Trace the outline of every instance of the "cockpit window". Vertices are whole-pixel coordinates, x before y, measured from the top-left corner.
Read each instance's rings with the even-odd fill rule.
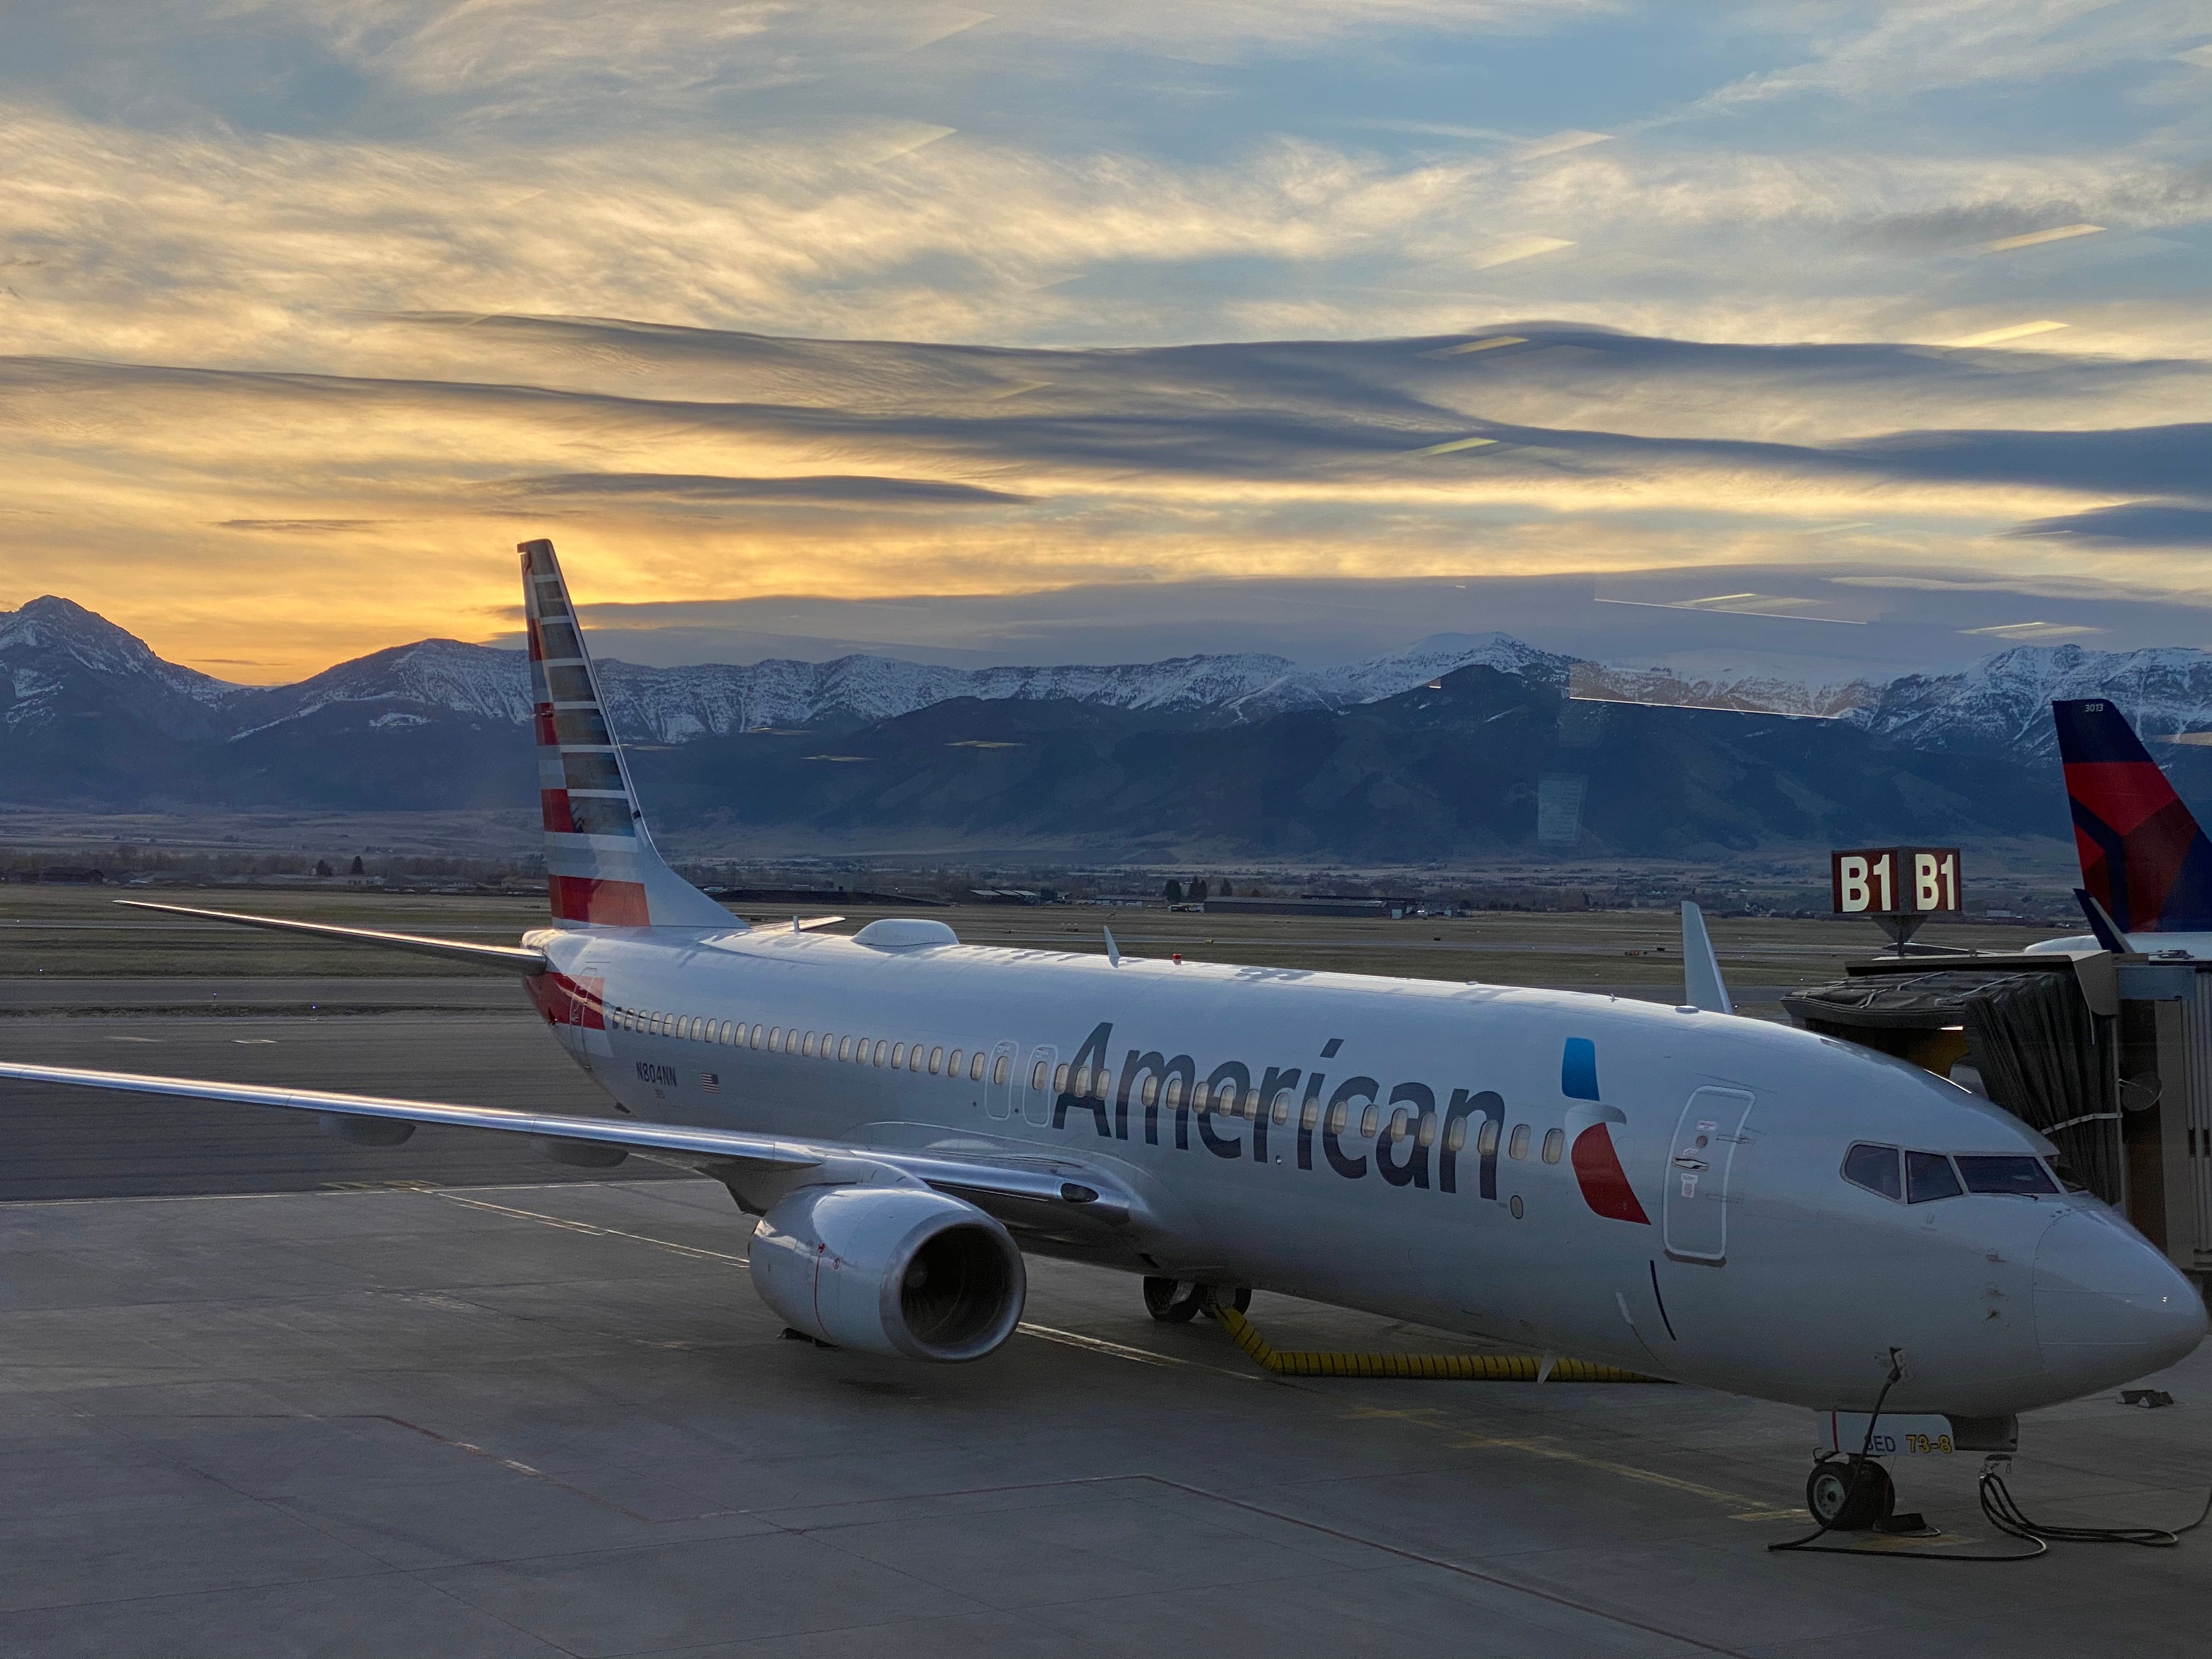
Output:
[[[2067,1193],[2083,1193],[2090,1190],[2073,1172],[2069,1163],[2062,1153],[2048,1160],[2050,1169],[2058,1181],[2063,1190]]]
[[[2039,1158],[2023,1155],[1960,1155],[1955,1159],[1968,1191],[1978,1194],[2055,1194],[2059,1189]]]
[[[1964,1190],[1948,1158],[1940,1153],[1909,1151],[1905,1154],[1908,1202],[1916,1204],[1960,1195]]]
[[[1899,1150],[1893,1146],[1859,1143],[1850,1147],[1842,1167],[1844,1180],[1893,1200],[1903,1197]]]

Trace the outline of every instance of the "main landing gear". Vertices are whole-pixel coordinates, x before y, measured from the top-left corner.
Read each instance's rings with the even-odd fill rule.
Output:
[[[1241,1314],[1249,1309],[1252,1292],[1249,1288],[1212,1285],[1162,1277],[1146,1277],[1143,1281],[1143,1292],[1147,1310],[1155,1320],[1165,1323],[1188,1323],[1204,1309],[1211,1298],[1230,1305]]]
[[[1826,1530],[1839,1532],[1879,1531],[1895,1512],[1895,1489],[1887,1469],[1873,1457],[1850,1455],[1829,1457],[1815,1464],[1806,1483],[1806,1504],[1814,1520]]]

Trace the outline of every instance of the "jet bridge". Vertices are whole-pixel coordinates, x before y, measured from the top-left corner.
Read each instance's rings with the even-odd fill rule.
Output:
[[[2212,1281],[2212,964],[2093,951],[2066,954],[1881,957],[1850,964],[1844,980],[1789,994],[1782,1001],[1799,1026],[1905,1059],[1978,1091],[2052,1140],[2074,1178],[2117,1207],[2199,1285]]]

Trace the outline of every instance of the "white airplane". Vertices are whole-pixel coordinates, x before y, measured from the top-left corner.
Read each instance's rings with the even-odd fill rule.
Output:
[[[2212,844],[2118,708],[2107,699],[2055,700],[2052,708],[2084,885],[2075,893],[2094,932],[2043,942],[2027,947],[2029,952],[2061,953],[2100,950],[2169,959],[2212,959]]]
[[[847,938],[793,924],[750,929],[673,872],[653,848],[550,542],[521,545],[553,923],[501,947],[191,909],[191,914],[492,964],[514,971],[569,1054],[613,1097],[612,1115],[584,1117],[80,1069],[0,1064],[0,1077],[301,1109],[366,1146],[392,1145],[427,1121],[526,1135],[570,1162],[611,1164],[637,1149],[715,1176],[758,1221],[750,1269],[762,1297],[788,1326],[829,1344],[925,1361],[974,1361],[1003,1345],[1023,1315],[1025,1250],[1142,1274],[1149,1304],[1165,1319],[1257,1286],[1823,1412],[1938,1414],[1968,1443],[2002,1443],[2012,1415],[2144,1376],[2190,1353],[2207,1328],[2198,1291],[2116,1212],[2060,1180],[2050,1144],[1990,1103],[1905,1062],[1794,1029],[1733,1016],[1701,921],[1685,907],[1692,1001],[1674,1008],[1595,994],[1129,957],[965,945],[939,921],[879,920]]]

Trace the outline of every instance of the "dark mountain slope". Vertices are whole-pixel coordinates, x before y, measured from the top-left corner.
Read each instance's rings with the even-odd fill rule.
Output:
[[[638,754],[635,764],[656,816],[676,826],[817,835],[830,842],[1079,844],[1100,853],[1150,848],[1372,861],[1419,860],[1534,847],[1544,778],[1560,797],[1582,790],[1580,852],[1694,856],[1780,842],[1940,841],[2063,833],[2066,822],[2057,777],[2003,760],[1910,752],[1839,723],[1626,706],[1573,704],[1519,678],[1475,666],[1426,690],[1334,714],[1297,713],[1240,729],[1163,729],[1128,712],[1065,703],[946,702],[836,738],[748,736]]]

